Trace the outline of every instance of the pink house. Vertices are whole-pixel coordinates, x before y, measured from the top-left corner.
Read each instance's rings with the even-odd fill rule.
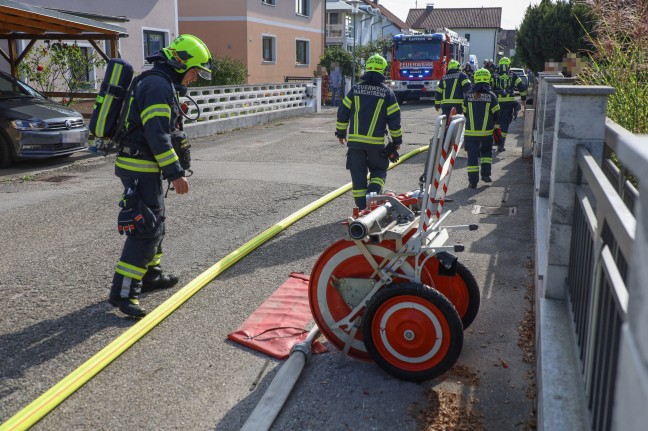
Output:
[[[240,60],[247,66],[249,75],[247,83],[272,83],[283,82],[286,76],[313,77],[320,59],[324,52],[324,32],[325,0],[178,0],[178,24],[180,33],[191,33],[201,38],[208,46],[215,57],[229,57]]]

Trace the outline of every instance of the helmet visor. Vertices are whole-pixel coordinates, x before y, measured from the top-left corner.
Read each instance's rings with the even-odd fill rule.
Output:
[[[200,77],[208,81],[212,80],[212,66],[211,57],[206,63],[202,63],[198,68],[198,72]]]

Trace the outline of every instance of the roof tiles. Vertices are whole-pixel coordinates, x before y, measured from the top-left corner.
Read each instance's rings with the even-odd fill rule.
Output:
[[[482,7],[480,8],[448,8],[444,9],[438,8],[410,9],[407,19],[408,26],[414,29],[434,30],[445,27],[448,28],[500,28],[502,8],[498,7],[488,8]]]

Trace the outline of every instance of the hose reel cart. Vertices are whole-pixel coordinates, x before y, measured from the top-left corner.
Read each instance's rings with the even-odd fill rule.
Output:
[[[477,225],[442,226],[450,211],[443,212],[444,201],[457,153],[463,142],[464,116],[454,116],[446,127],[446,116],[440,115],[437,120],[434,135],[430,141],[424,172],[419,181],[419,189],[397,195],[367,196],[367,209],[354,215],[345,225],[345,236],[327,248],[318,259],[311,273],[309,284],[309,303],[315,322],[328,340],[346,355],[363,360],[374,361],[387,372],[403,380],[421,381],[437,377],[450,369],[459,357],[463,344],[463,332],[474,320],[479,309],[480,292],[472,273],[450,253],[463,251],[463,245],[445,245],[450,232],[457,230],[477,230]]]

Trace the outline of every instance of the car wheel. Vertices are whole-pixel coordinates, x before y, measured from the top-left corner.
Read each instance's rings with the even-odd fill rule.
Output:
[[[4,137],[0,136],[0,169],[9,167],[12,164],[13,160],[12,152],[9,144]]]

